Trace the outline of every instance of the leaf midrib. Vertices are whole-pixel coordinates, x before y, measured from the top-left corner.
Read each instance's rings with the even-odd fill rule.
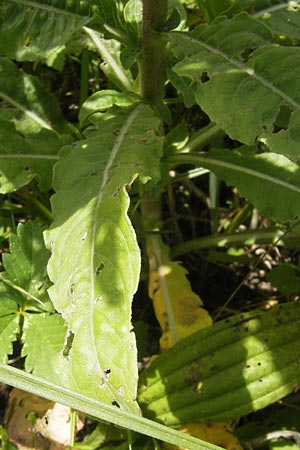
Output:
[[[275,177],[265,173],[266,172],[260,172],[245,166],[234,163],[207,157],[197,154],[196,155],[190,154],[183,154],[181,155],[175,155],[168,158],[169,162],[179,164],[185,163],[187,164],[189,163],[197,165],[202,164],[205,166],[210,165],[219,167],[222,169],[229,169],[234,171],[238,173],[244,173],[246,174],[282,187],[298,194],[300,194],[300,187],[299,187],[284,180]]]

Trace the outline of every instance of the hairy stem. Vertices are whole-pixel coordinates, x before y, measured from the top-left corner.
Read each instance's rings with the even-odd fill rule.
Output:
[[[148,101],[157,104],[161,102],[164,97],[164,87],[166,78],[164,61],[165,55],[165,40],[161,33],[167,17],[168,5],[167,0],[143,0],[143,25],[142,36],[143,52],[140,61],[140,94]]]
[[[143,51],[139,62],[140,76],[140,93],[145,100],[155,105],[160,105],[164,97],[165,82],[166,78],[165,69],[165,48],[166,42],[161,32],[167,19],[168,5],[168,0],[143,0],[143,17],[142,40]],[[152,200],[149,192],[144,192],[141,210],[142,216],[147,224],[146,227],[148,230],[155,228],[157,223],[160,219],[161,212],[160,207],[160,198]]]

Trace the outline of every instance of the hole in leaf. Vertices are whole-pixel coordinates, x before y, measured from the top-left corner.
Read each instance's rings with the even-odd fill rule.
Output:
[[[291,110],[291,109],[286,106],[281,106],[278,113],[273,125],[272,133],[275,134],[284,129],[285,130],[288,128],[292,111]]]
[[[101,271],[104,267],[104,263],[101,262],[96,268],[96,276],[98,276]]]
[[[256,47],[249,47],[244,50],[243,51],[241,54],[241,59],[244,61],[242,62],[246,62],[251,58],[253,54],[256,49]]]
[[[201,83],[203,84],[209,81],[210,79],[210,78],[207,72],[202,72],[200,79]]]
[[[74,334],[73,331],[69,330],[67,334],[65,339],[63,351],[62,350],[63,357],[68,358],[70,351],[71,350],[74,338]]]

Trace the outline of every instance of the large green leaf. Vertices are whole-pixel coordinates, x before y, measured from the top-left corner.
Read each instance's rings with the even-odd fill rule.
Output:
[[[127,216],[129,198],[126,189],[138,174],[145,180],[152,178],[156,182],[159,177],[159,158],[161,150],[161,140],[156,133],[160,122],[148,106],[141,104],[125,110],[114,108],[99,118],[98,129],[90,132],[87,139],[64,149],[55,171],[55,188],[57,192],[53,198],[53,212],[55,220],[46,236],[47,243],[52,250],[48,271],[54,285],[49,292],[54,305],[67,322],[73,342],[65,352],[65,357],[57,361],[57,370],[64,385],[110,404],[116,402],[124,408],[133,411],[138,410],[135,403],[137,376],[136,345],[131,323],[131,302],[138,283],[140,267],[140,254],[133,228]]]
[[[170,157],[170,161],[177,163],[193,164],[210,169],[221,179],[229,185],[237,186],[241,195],[246,197],[266,216],[281,222],[290,221],[300,216],[300,170],[298,165],[292,162],[284,156],[273,153],[267,153],[257,154],[252,150],[246,147],[235,150],[212,150],[207,153],[174,155]]]
[[[55,98],[47,92],[37,77],[27,74],[18,68],[16,64],[4,57],[0,57],[0,98],[2,101],[0,115],[1,118],[14,120],[19,131],[26,134],[33,132],[38,132],[42,127],[60,133],[65,130],[66,122]]]
[[[13,123],[5,120],[0,120],[0,194],[12,192],[29,183],[35,176],[38,180],[41,190],[46,190],[52,187],[53,164],[57,161],[59,151],[62,145],[63,141],[56,136],[52,131],[45,129],[41,129],[40,132],[24,137],[17,132]]]
[[[66,45],[80,35],[80,29],[93,20],[93,24],[101,28],[105,24],[111,27],[119,26],[117,3],[110,0],[87,0],[83,1],[77,0],[72,1],[64,0],[2,0],[3,5],[0,18],[0,53],[18,60],[36,61],[51,57],[53,59],[64,51]]]
[[[190,79],[190,83],[194,88],[197,102],[210,117],[214,121],[233,138],[247,144],[251,144],[258,138],[266,137],[272,134],[281,108],[285,107],[292,111],[298,111],[300,107],[300,49],[296,47],[282,47],[270,43],[272,36],[268,29],[260,22],[249,17],[245,12],[230,20],[223,18],[215,21],[209,26],[201,26],[190,33],[181,33],[177,32],[169,34],[173,51],[180,62],[176,64],[173,70],[179,75]]]

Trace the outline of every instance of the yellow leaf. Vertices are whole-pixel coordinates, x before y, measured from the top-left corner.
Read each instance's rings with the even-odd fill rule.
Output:
[[[221,423],[213,423],[209,424],[191,423],[186,425],[181,431],[193,436],[201,439],[224,448],[228,450],[243,450],[238,440],[234,435],[230,426],[230,422],[223,422]],[[165,448],[172,450],[184,450],[183,448],[175,446],[168,444],[164,444]]]
[[[211,317],[203,307],[203,303],[199,296],[192,291],[190,284],[187,278],[187,271],[183,268],[179,262],[170,260],[168,247],[164,245],[159,236],[153,236],[148,251],[150,266],[149,295],[153,302],[155,313],[161,327],[163,333],[160,341],[161,351],[170,347],[179,340],[205,327],[211,325],[212,321]]]

